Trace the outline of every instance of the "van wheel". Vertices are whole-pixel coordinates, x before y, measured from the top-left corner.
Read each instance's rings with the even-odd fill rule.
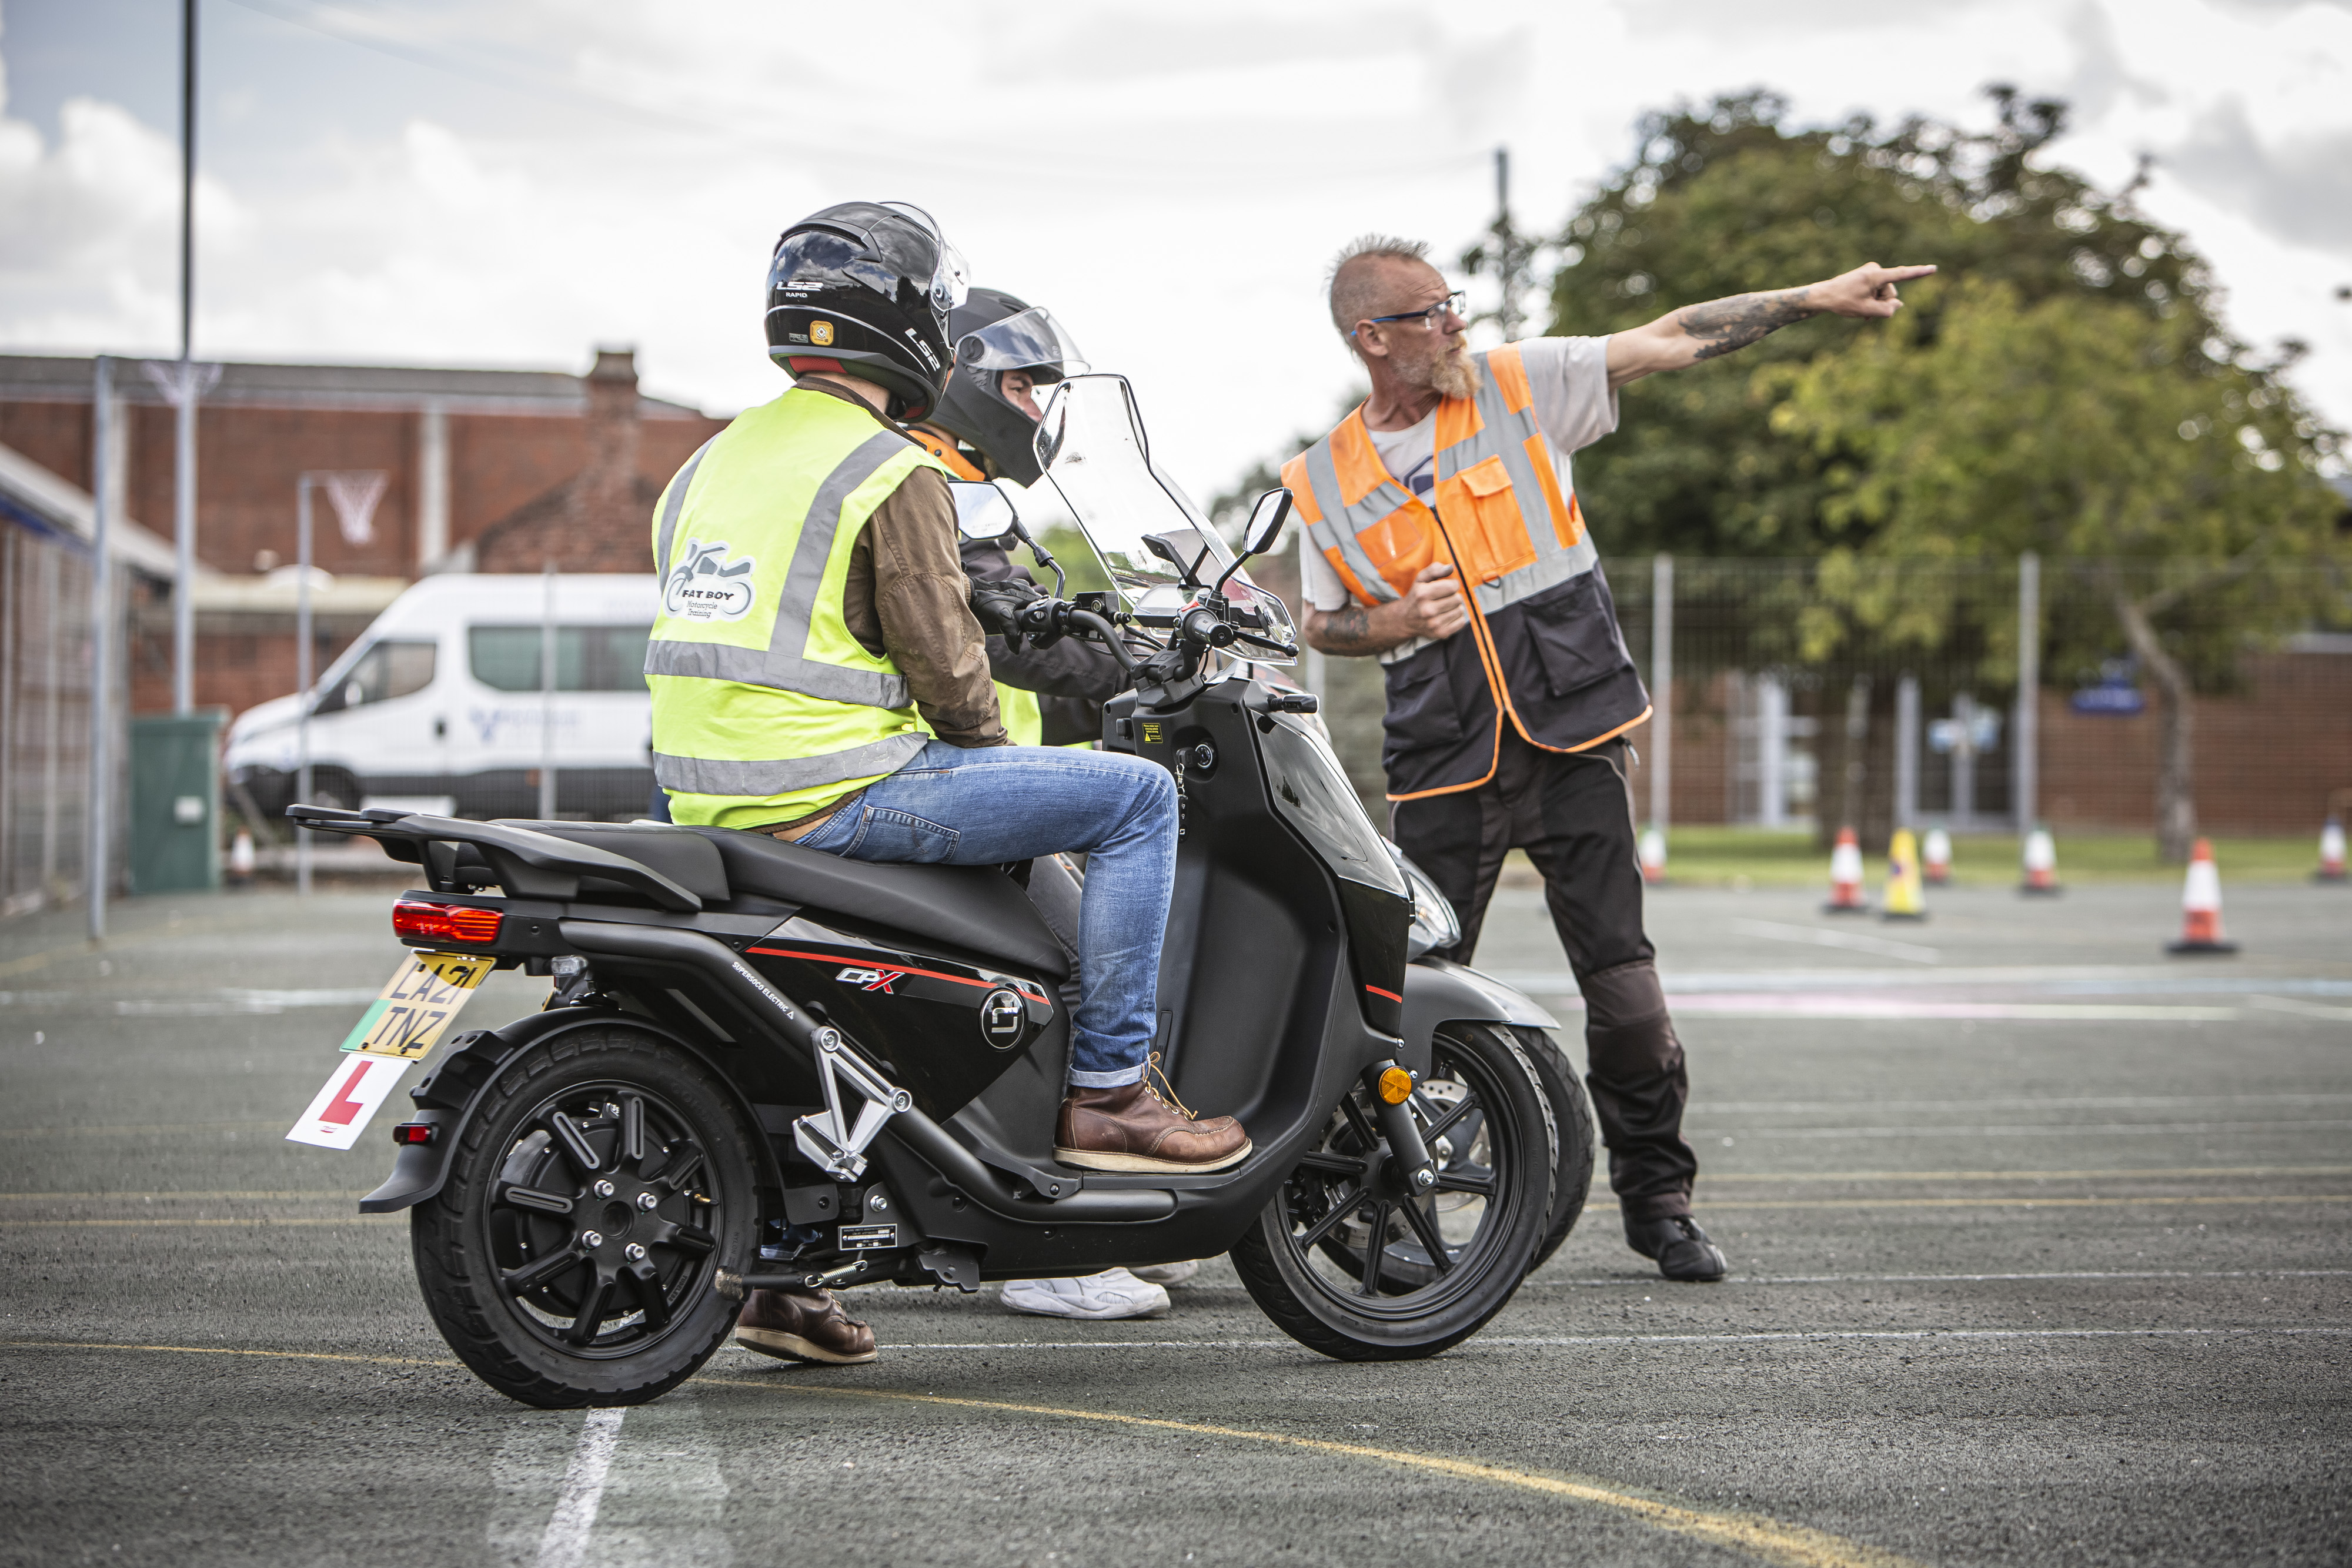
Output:
[[[1435,1354],[1474,1333],[1503,1308],[1525,1275],[1549,1226],[1558,1162],[1550,1104],[1517,1040],[1507,1030],[1456,1023],[1442,1027],[1433,1040],[1433,1068],[1410,1106],[1439,1166],[1435,1190],[1414,1196],[1398,1179],[1365,1092],[1351,1088],[1318,1142],[1231,1253],[1246,1288],[1269,1318],[1297,1341],[1337,1360],[1402,1360]]]
[[[442,1192],[412,1211],[412,1244],[425,1304],[442,1335],[476,1375],[518,1401],[547,1408],[630,1405],[656,1398],[691,1375],[727,1338],[736,1306],[716,1288],[720,1270],[742,1270],[755,1227],[751,1130],[709,1071],[676,1045],[632,1029],[615,1027],[576,1030],[530,1048],[505,1064],[462,1131]]]

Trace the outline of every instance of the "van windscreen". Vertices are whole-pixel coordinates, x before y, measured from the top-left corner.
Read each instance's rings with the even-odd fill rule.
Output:
[[[558,626],[555,630],[555,688],[560,691],[645,691],[644,664],[651,629],[649,625]],[[475,626],[468,629],[468,666],[474,678],[485,685],[502,691],[523,692],[542,690],[541,667],[542,629],[537,625]]]

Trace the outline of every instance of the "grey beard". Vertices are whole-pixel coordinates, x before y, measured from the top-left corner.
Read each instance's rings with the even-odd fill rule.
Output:
[[[1446,398],[1468,399],[1475,396],[1483,378],[1477,361],[1466,353],[1444,355],[1429,368],[1429,385]]]

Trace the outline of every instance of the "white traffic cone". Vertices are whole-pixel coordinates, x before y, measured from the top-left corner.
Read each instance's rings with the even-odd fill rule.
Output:
[[[2201,837],[2195,841],[2184,883],[2182,936],[2166,949],[2175,955],[2232,954],[2238,951],[2237,945],[2223,940],[2221,917],[2221,890],[2210,841]]]
[[[1863,892],[1863,862],[1855,830],[1849,826],[1841,828],[1833,848],[1831,867],[1832,890],[1830,902],[1824,905],[1824,912],[1832,914],[1863,914],[1867,912]]]
[[[1662,886],[1665,881],[1667,850],[1664,833],[1654,824],[1643,831],[1639,841],[1639,861],[1644,883]]]
[[[1947,830],[1939,826],[1929,829],[1924,837],[1922,875],[1926,884],[1943,886],[1948,884],[1951,872],[1952,841]]]
[[[257,861],[255,847],[249,830],[240,826],[234,835],[229,852],[227,866],[229,880],[233,885],[247,885],[253,881]]]
[[[2019,890],[2023,895],[2055,896],[2062,891],[2056,879],[2056,860],[2054,841],[2045,826],[2037,825],[2027,837],[2022,852],[2022,876]]]
[[[2314,875],[2315,882],[2342,883],[2347,881],[2346,832],[2340,820],[2332,815],[2325,821],[2320,837],[2320,864]]]

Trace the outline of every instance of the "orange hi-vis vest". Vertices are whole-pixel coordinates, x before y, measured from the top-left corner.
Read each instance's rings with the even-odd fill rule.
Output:
[[[1472,612],[1465,631],[1386,665],[1390,698],[1383,758],[1394,801],[1477,789],[1495,775],[1504,716],[1528,742],[1548,751],[1580,752],[1615,737],[1648,717],[1649,703],[1617,628],[1614,610],[1574,492],[1562,492],[1549,439],[1539,423],[1517,345],[1474,355],[1484,371],[1474,397],[1442,399],[1435,413],[1435,484],[1426,503],[1387,472],[1358,410],[1281,471],[1315,547],[1360,603],[1374,607],[1403,598],[1423,569],[1438,560],[1454,566]]]

